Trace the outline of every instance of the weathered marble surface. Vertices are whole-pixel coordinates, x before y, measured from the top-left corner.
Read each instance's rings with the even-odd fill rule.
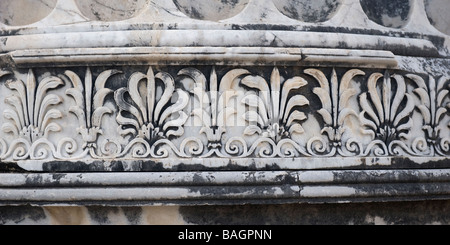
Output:
[[[21,0],[0,2],[0,91],[2,115],[0,119],[0,204],[81,205],[137,205],[271,203],[297,203],[448,199],[448,174],[450,147],[450,40],[446,17],[440,13],[449,4],[445,1],[417,0],[378,1],[352,0],[244,0],[222,1],[142,0],[128,1],[78,0],[32,1]],[[258,179],[240,179],[246,173],[267,174]],[[300,180],[305,175],[312,179],[313,184]],[[63,189],[59,180],[68,181]],[[103,192],[102,184],[111,192]]]
[[[47,206],[86,205],[132,206],[163,205],[224,205],[249,204],[318,203],[362,202],[412,201],[432,199],[439,200],[447,200],[450,195],[450,171],[446,169],[436,169],[432,170],[344,170],[322,171],[251,171],[197,172],[171,172],[97,173],[56,173],[2,174],[2,182],[0,186],[0,205],[25,205],[30,204]]]
[[[27,15],[23,17],[15,17],[11,13],[24,13],[33,8],[27,1],[3,1],[5,12],[0,15],[3,19],[0,24],[3,35],[0,50],[4,52],[22,49],[39,48],[47,48],[56,49],[74,47],[109,47],[176,46],[256,46],[303,47],[378,49],[396,51],[410,48],[411,44],[424,48],[431,43],[440,55],[448,56],[448,36],[441,32],[431,24],[442,26],[446,20],[437,18],[433,7],[446,5],[442,2],[426,3],[427,9],[423,1],[392,1],[382,1],[381,4],[370,5],[370,1],[347,0],[333,1],[274,1],[270,0],[234,1],[168,1],[164,0],[148,1],[131,1],[124,4],[122,13],[109,5],[119,6],[108,0],[106,5],[101,1],[83,1],[66,0],[53,3],[41,4],[44,8],[54,7],[52,11],[44,18]],[[207,14],[212,15],[204,20],[199,17],[192,17],[192,12],[200,16]],[[12,25],[13,18],[24,19],[19,25]],[[286,34],[297,36],[297,34],[305,35],[307,41],[300,35],[292,41]],[[394,47],[384,47],[393,41],[399,44]],[[367,34],[364,38],[352,34]],[[233,30],[247,30],[243,32],[233,32]],[[328,35],[331,33],[340,33],[340,35]],[[391,21],[401,21],[397,25]],[[43,10],[36,13],[48,13]],[[181,31],[188,30],[189,34]],[[362,43],[351,43],[357,41]]]
[[[321,204],[260,205],[212,206],[201,206],[131,207],[109,207],[99,206],[77,207],[40,207],[20,206],[0,207],[0,225],[7,225],[448,225],[450,221],[450,201],[421,201],[419,202],[368,203]]]

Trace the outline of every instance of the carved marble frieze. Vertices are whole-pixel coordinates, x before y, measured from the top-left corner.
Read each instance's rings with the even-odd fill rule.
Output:
[[[277,203],[450,199],[450,172],[450,33],[444,0],[303,0],[172,0],[107,0],[1,0],[0,8],[0,205],[18,204],[55,205],[121,205]]]
[[[0,105],[3,109],[0,143],[2,161],[42,160],[47,161],[96,159],[115,160],[126,159],[257,158],[364,157],[447,157],[450,153],[450,77],[425,75],[393,70],[298,67],[257,67],[183,66],[163,67],[146,66],[124,67],[96,67],[2,70],[0,93],[4,99]]]

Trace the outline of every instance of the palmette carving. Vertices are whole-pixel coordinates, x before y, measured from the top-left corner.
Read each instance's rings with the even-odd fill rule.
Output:
[[[5,140],[4,140],[2,136],[0,139],[0,159],[4,159],[8,150],[7,144]],[[11,74],[11,72],[10,71],[1,69],[0,72],[0,78],[1,78],[6,75]]]
[[[306,80],[298,76],[287,79],[283,83],[278,68],[275,67],[272,71],[269,81],[260,76],[248,75],[241,80],[240,84],[250,90],[240,102],[250,109],[242,116],[249,124],[244,131],[244,136],[249,136],[256,135],[261,136],[248,147],[244,144],[245,140],[234,137],[227,144],[227,150],[234,153],[238,147],[236,143],[241,144],[242,148],[242,154],[238,157],[247,157],[254,154],[260,157],[294,157],[300,155],[310,156],[299,144],[291,139],[294,134],[298,135],[304,133],[304,129],[300,123],[307,119],[307,115],[302,111],[299,108],[309,105],[309,101],[304,95],[291,92],[305,86],[309,83]]]
[[[347,129],[344,125],[345,119],[350,116],[358,116],[354,110],[348,107],[349,99],[357,94],[357,90],[351,87],[350,84],[351,80],[356,76],[366,75],[363,71],[357,69],[353,69],[346,72],[339,83],[335,70],[333,69],[332,75],[330,81],[328,80],[323,72],[317,69],[307,69],[303,72],[313,77],[319,82],[320,87],[315,87],[312,92],[318,96],[322,104],[322,108],[317,111],[323,119],[325,125],[321,131],[321,133],[327,135],[329,142],[329,150],[325,152],[326,147],[322,144],[321,138],[313,138],[308,143],[308,151],[313,154],[312,144],[316,141],[319,142],[319,147],[316,147],[316,152],[323,153],[328,156],[336,154],[336,150],[341,155],[351,155],[351,152],[357,149],[349,149],[349,147],[343,147],[347,142],[342,142],[342,136]]]
[[[110,114],[114,111],[104,105],[104,101],[107,95],[113,92],[110,88],[105,88],[105,84],[110,76],[121,72],[116,70],[108,70],[101,73],[93,84],[91,70],[87,67],[84,83],[82,81],[74,72],[68,70],[64,73],[70,80],[73,86],[74,87],[66,90],[66,94],[72,97],[76,101],[76,106],[69,107],[69,111],[78,117],[79,126],[76,131],[82,136],[84,142],[82,148],[97,148],[96,140],[99,134],[103,134],[101,127],[102,119],[105,114]]]
[[[306,120],[307,118],[306,114],[295,107],[300,106],[310,105],[308,99],[303,95],[298,94],[288,97],[291,91],[307,85],[307,81],[300,77],[294,77],[281,83],[281,78],[278,69],[274,67],[270,80],[270,84],[265,81],[261,76],[246,76],[241,81],[242,84],[250,88],[256,89],[256,93],[250,92],[243,98],[242,103],[256,110],[250,110],[243,115],[244,119],[250,123],[243,134],[248,135],[258,134],[263,137],[270,138],[275,142],[279,142],[282,138],[289,138],[291,134],[301,134],[305,131],[299,122]]]
[[[4,109],[3,114],[4,118],[9,120],[2,125],[2,131],[6,133],[12,133],[16,139],[12,142],[8,152],[6,152],[4,158],[12,154],[13,159],[40,158],[44,158],[48,157],[50,151],[55,154],[56,150],[52,143],[47,139],[50,132],[57,132],[61,131],[61,126],[51,120],[63,118],[62,111],[51,107],[63,103],[63,99],[57,95],[48,93],[48,91],[56,88],[64,83],[61,78],[54,76],[48,76],[44,78],[38,83],[32,70],[29,68],[26,81],[15,79],[11,79],[6,82],[6,87],[12,91],[12,95],[5,98],[5,103],[9,105],[9,108]],[[47,149],[39,148],[42,144]]]
[[[237,96],[237,92],[233,90],[233,82],[236,78],[251,73],[244,69],[234,69],[226,73],[221,80],[219,85],[215,68],[213,67],[210,77],[209,86],[206,78],[198,69],[192,68],[186,68],[179,71],[178,75],[182,75],[187,76],[194,80],[194,88],[190,91],[194,96],[198,103],[198,107],[194,108],[191,114],[199,118],[203,124],[199,134],[205,134],[208,140],[208,148],[212,149],[208,155],[214,153],[217,155],[223,155],[218,151],[222,146],[221,138],[226,131],[226,122],[230,116],[236,114],[236,109],[228,105],[230,99]],[[210,90],[206,90],[208,86]]]
[[[150,145],[155,143],[159,140],[163,140],[173,136],[181,136],[184,132],[183,126],[189,116],[182,111],[187,105],[189,101],[189,97],[188,93],[179,89],[175,90],[175,82],[172,76],[168,73],[164,72],[160,72],[155,75],[151,66],[146,74],[139,72],[133,73],[129,79],[127,88],[121,88],[116,91],[114,96],[119,110],[116,120],[120,125],[118,130],[121,136],[125,136],[130,135],[137,138],[129,144],[139,144],[145,147],[145,154],[139,155],[144,157],[151,153]],[[163,93],[157,97],[156,79],[163,81]],[[174,97],[175,91],[178,97],[177,101],[171,105],[171,101]],[[139,152],[133,153],[137,157]],[[169,145],[173,143],[168,141]],[[144,143],[146,140],[149,144]]]
[[[6,81],[7,88],[14,91],[13,95],[6,98],[5,102],[13,107],[13,109],[5,109],[3,113],[4,117],[12,121],[3,124],[2,129],[5,132],[10,132],[17,136],[25,139],[30,143],[34,142],[40,138],[45,137],[52,131],[56,132],[62,129],[57,123],[51,122],[51,119],[62,118],[62,112],[56,109],[50,109],[52,105],[60,104],[63,101],[61,97],[53,94],[47,94],[48,90],[53,89],[64,83],[60,78],[53,76],[45,77],[38,85],[31,69],[30,68],[26,82],[15,79]]]
[[[244,158],[249,157],[273,158],[349,156],[448,156],[450,152],[449,117],[449,78],[429,76],[427,80],[416,74],[369,72],[359,69],[340,70],[334,69],[328,72],[318,68],[307,68],[294,77],[283,78],[278,67],[271,69],[267,76],[253,74],[250,69],[234,68],[217,72],[213,66],[208,78],[196,67],[187,67],[176,70],[154,72],[153,67],[149,67],[146,73],[134,72],[124,81],[107,82],[120,71],[114,69],[96,70],[98,76],[94,79],[90,68],[85,68],[84,78],[70,70],[61,70],[56,76],[45,73],[37,81],[31,68],[25,75],[25,81],[15,78],[18,73],[0,69],[0,77],[5,83],[1,92],[5,95],[2,130],[3,135],[0,139],[0,159],[11,160],[39,159],[43,160],[62,159],[66,160],[90,157],[96,159],[192,157]],[[200,123],[199,137],[192,133],[185,135],[185,125],[189,117],[198,118]],[[69,136],[63,128],[69,115],[73,115],[78,119],[69,125],[77,125],[76,132],[80,137]],[[177,82],[186,78],[194,84],[185,92]],[[105,105],[106,97],[113,93],[115,107]],[[244,127],[228,124],[238,118],[247,123]],[[187,107],[191,100],[193,106]],[[115,132],[115,125],[120,127]]]
[[[363,110],[360,114],[360,119],[363,126],[362,132],[371,136],[373,141],[381,148],[385,155],[396,154],[393,149],[397,146],[407,149],[401,139],[408,139],[411,137],[410,132],[413,123],[411,115],[415,107],[414,101],[412,96],[406,93],[406,86],[404,77],[396,74],[391,77],[386,71],[386,74],[374,73],[368,78],[368,92],[363,93],[360,97],[360,105]],[[396,89],[394,90],[392,84],[394,80],[396,84]],[[382,82],[378,81],[382,78]]]
[[[443,76],[436,81],[434,77],[429,76],[428,87],[422,77],[412,74],[408,74],[407,77],[414,81],[417,87],[414,91],[420,98],[417,102],[417,107],[423,117],[424,125],[422,128],[426,135],[426,140],[431,148],[430,154],[436,153],[440,155],[450,154],[450,136],[441,134],[440,122],[449,111],[450,106],[450,102],[445,103],[445,99],[449,96],[450,78]],[[447,126],[450,127],[450,120]]]

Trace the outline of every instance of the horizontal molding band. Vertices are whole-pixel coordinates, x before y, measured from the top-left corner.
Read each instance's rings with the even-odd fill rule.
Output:
[[[423,170],[335,170],[329,171],[325,170],[315,171],[234,171],[212,172],[168,172],[98,173],[47,173],[1,174],[0,188],[25,187],[84,187],[107,186],[182,186],[205,185],[211,186],[230,185],[266,185],[297,184],[338,184],[401,183],[414,181],[418,183],[427,182],[450,182],[450,169],[427,169]]]
[[[162,173],[143,172],[139,173],[78,173],[56,174],[47,173],[39,174],[0,174],[0,205],[26,204],[39,205],[100,205],[119,205],[125,203],[136,205],[159,204],[206,204],[218,202],[225,204],[250,203],[303,203],[357,201],[409,200],[442,199],[450,197],[450,169],[438,169],[434,170],[372,170],[350,171],[255,171],[204,172],[184,172]]]
[[[263,185],[296,184],[296,172],[280,171],[245,171],[241,172],[237,171],[223,172],[145,172],[123,173],[63,173],[59,174],[43,173],[19,174],[1,174],[0,188],[5,187],[82,187],[105,186],[182,186],[205,185],[240,185],[244,184],[253,185]]]
[[[174,200],[174,204],[178,200],[184,200],[189,199],[193,200],[204,199],[259,199],[282,198],[289,198],[296,197],[298,192],[295,187],[287,188],[289,191],[284,191],[284,187],[271,186],[267,187],[247,187],[243,186],[237,187],[216,187],[210,188],[205,186],[201,187],[178,188],[176,187],[171,188],[163,187],[133,188],[123,188],[119,187],[113,188],[90,188],[36,189],[0,189],[0,199],[3,201],[30,201],[43,202],[48,201],[52,202],[79,201],[145,201]]]
[[[98,160],[62,161],[34,160],[23,160],[15,162],[7,162],[10,167],[16,166],[27,171],[44,172],[122,172],[148,171],[153,172],[178,171],[225,171],[230,170],[234,171],[271,170],[327,170],[334,169],[361,170],[369,168],[374,169],[423,169],[427,168],[432,169],[446,168],[450,167],[448,157],[336,157],[305,157],[283,158],[177,158],[145,159]]]
[[[132,31],[92,32],[53,34],[39,34],[2,37],[0,44],[0,53],[6,53],[19,50],[50,49],[83,48],[107,48],[130,47],[253,47],[276,47],[309,48],[354,49],[362,49],[390,51],[397,55],[429,57],[440,57],[439,52],[432,42],[422,39],[394,37],[338,33],[309,32],[295,31],[240,30],[146,30]]]
[[[49,66],[56,67],[81,66],[88,62],[91,66],[100,65],[180,65],[189,64],[212,65],[225,65],[229,64],[254,66],[256,64],[265,66],[278,65],[306,65],[354,67],[377,68],[396,68],[398,64],[393,53],[388,51],[368,50],[357,50],[306,48],[287,48],[253,47],[244,48],[236,47],[152,47],[141,48],[96,48],[28,50],[13,51],[10,54],[15,64],[19,67],[42,67]]]

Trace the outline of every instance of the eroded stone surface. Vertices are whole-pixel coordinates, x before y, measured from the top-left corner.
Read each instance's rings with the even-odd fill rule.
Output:
[[[297,205],[253,206],[242,206],[228,207],[224,206],[212,207],[181,207],[180,210],[186,222],[213,225],[227,224],[232,225],[244,224],[257,225],[277,224],[306,225],[322,224],[335,225],[388,225],[411,224],[448,224],[450,218],[445,211],[449,209],[449,201],[438,201],[436,202],[387,203],[350,204],[320,205]],[[197,211],[201,209],[201,214]]]
[[[49,224],[50,220],[47,213],[45,213],[44,209],[40,207],[36,207],[26,206],[17,207],[2,206],[0,209],[0,225],[19,225],[42,224]]]
[[[98,225],[122,225],[126,224],[133,225],[196,225],[426,225],[446,225],[450,223],[449,211],[450,205],[448,201],[424,201],[420,202],[373,203],[361,204],[330,204],[300,205],[296,204],[284,205],[243,205],[237,206],[155,207],[142,207],[133,208],[133,216],[129,214],[130,207],[92,207],[87,209],[83,207],[37,207],[33,208],[25,206],[17,207],[9,206],[0,208],[0,225],[48,225],[52,224],[69,225],[85,224]],[[54,210],[65,210],[64,212]],[[88,210],[83,212],[78,210]]]

